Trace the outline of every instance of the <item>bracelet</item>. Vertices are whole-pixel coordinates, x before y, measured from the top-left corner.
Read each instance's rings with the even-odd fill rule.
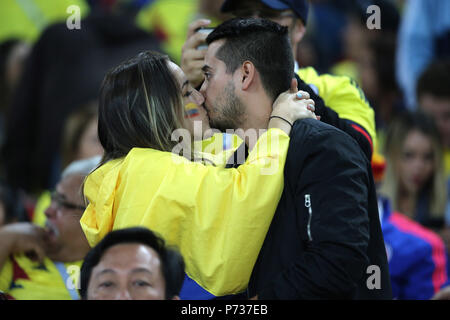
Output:
[[[270,119],[274,118],[278,118],[288,123],[291,127],[292,129],[293,125],[294,124],[292,124],[287,120],[279,116],[273,115],[275,116],[270,116],[269,119],[270,122]]]

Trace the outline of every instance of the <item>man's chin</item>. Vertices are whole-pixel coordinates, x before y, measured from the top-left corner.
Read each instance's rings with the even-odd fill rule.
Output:
[[[51,224],[47,223],[45,230],[45,241],[48,251],[52,251],[56,250],[59,246],[60,241],[59,236],[59,231],[56,227]]]
[[[219,130],[219,131],[224,133],[231,130],[236,130],[234,124],[218,122],[214,121],[210,121],[210,125],[211,129]]]

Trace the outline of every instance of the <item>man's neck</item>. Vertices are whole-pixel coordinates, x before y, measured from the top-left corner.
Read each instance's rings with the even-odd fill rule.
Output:
[[[250,152],[256,144],[257,139],[267,130],[270,116],[272,112],[272,102],[264,95],[255,95],[252,100],[248,99],[246,109],[247,110],[246,119],[241,125],[242,130],[236,130],[236,134],[246,143]]]

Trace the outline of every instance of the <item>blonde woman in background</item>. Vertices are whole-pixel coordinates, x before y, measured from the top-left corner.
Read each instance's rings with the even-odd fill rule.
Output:
[[[390,126],[386,137],[385,154],[387,162],[387,171],[379,193],[390,199],[394,210],[402,213],[426,227],[439,231],[444,227],[447,208],[447,188],[443,165],[443,154],[441,140],[433,119],[421,112],[406,112],[397,117]]]

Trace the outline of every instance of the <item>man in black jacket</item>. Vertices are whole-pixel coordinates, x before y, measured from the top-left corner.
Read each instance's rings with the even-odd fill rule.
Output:
[[[281,199],[250,279],[248,295],[261,299],[388,299],[392,298],[387,259],[379,220],[375,190],[369,161],[354,139],[342,131],[319,121],[304,120],[294,124],[285,169],[285,184]],[[287,35],[287,28],[266,20],[256,19],[234,19],[221,24],[207,38],[208,48],[203,69],[205,78],[201,91],[205,97],[205,104],[212,127],[223,130],[240,128],[244,131],[267,128],[272,103],[277,95],[288,89],[293,75],[293,58]],[[248,137],[243,136],[244,141],[251,146]]]

